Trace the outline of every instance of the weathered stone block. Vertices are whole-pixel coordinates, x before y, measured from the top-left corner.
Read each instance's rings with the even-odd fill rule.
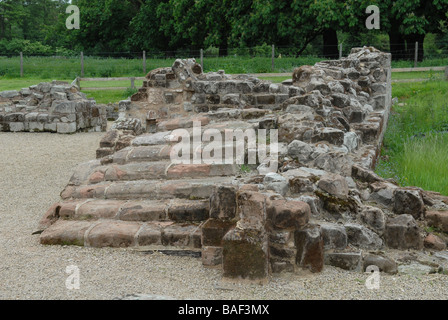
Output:
[[[340,175],[336,174],[327,174],[321,178],[318,183],[318,187],[324,191],[339,198],[343,199],[347,199],[349,191],[348,185],[346,179]]]
[[[366,206],[362,211],[359,217],[362,223],[366,224],[367,226],[371,228],[380,235],[382,235],[384,231],[386,223],[386,217],[384,213],[381,209],[374,207]]]
[[[235,187],[223,186],[219,186],[215,191],[210,198],[210,217],[213,219],[230,220],[234,218],[236,214],[236,210],[237,206],[236,202],[237,196]]]
[[[349,223],[345,225],[345,226],[349,243],[355,246],[363,249],[374,250],[382,248],[383,243],[381,239],[377,234],[361,225]]]
[[[397,267],[397,263],[393,260],[384,256],[371,254],[369,254],[363,258],[363,271],[364,271],[370,266],[376,266],[379,268],[380,272],[384,272],[390,274],[396,274],[398,271]]]
[[[202,227],[202,242],[203,246],[214,246],[218,247],[222,246],[224,237],[229,230],[235,226],[235,222],[231,221],[225,221],[214,219],[209,219]]]
[[[40,239],[40,243],[44,245],[71,245],[84,246],[84,236],[86,232],[90,226],[90,223],[86,221],[61,221],[61,220],[54,223],[51,227],[47,229],[41,234]]]
[[[324,244],[324,249],[338,249],[342,250],[346,248],[348,244],[348,240],[346,230],[344,226],[331,223],[320,223],[321,227]]]
[[[444,232],[448,232],[448,211],[429,211],[427,212],[426,213],[426,220],[430,226],[432,226],[437,228]]]
[[[162,238],[161,232],[161,228],[156,225],[144,225],[140,230],[138,234],[138,245],[141,246],[161,245],[162,243],[161,236]]]
[[[323,127],[325,128],[321,128],[317,129],[312,139],[313,142],[326,141],[337,146],[342,146],[344,142],[344,132],[341,130],[329,127]]]
[[[296,264],[304,269],[308,269],[312,272],[321,272],[323,268],[324,262],[324,242],[320,226],[309,226],[301,230],[295,232],[295,241],[297,252]]]
[[[269,266],[267,238],[264,232],[252,230],[250,232],[239,229],[232,229],[224,236],[223,251],[223,275],[225,278],[240,279],[265,282],[268,278],[269,274]]]
[[[135,223],[119,222],[104,222],[97,225],[89,232],[87,241],[89,246],[98,248],[105,247],[127,247],[135,245],[135,237],[137,233],[140,228],[140,224]]]
[[[209,204],[204,201],[184,201],[177,203],[175,202],[170,205],[168,209],[168,216],[170,220],[177,221],[204,221],[208,219],[209,215]]]
[[[71,122],[73,123],[57,123],[57,132],[61,134],[69,134],[74,133],[77,131],[77,127],[76,122]]]
[[[277,229],[288,230],[298,230],[305,226],[308,222],[310,217],[311,211],[309,205],[304,202],[299,201],[277,200],[268,200],[267,205],[267,220],[271,223],[273,227]]]
[[[400,249],[406,250],[407,249],[422,249],[423,245],[423,240],[421,235],[420,230],[416,223],[414,219],[411,215],[404,214],[389,220],[386,225],[384,236],[386,244],[389,248]]]
[[[394,212],[397,214],[408,214],[412,215],[416,220],[423,216],[426,210],[424,203],[419,191],[410,189],[401,188],[395,190],[394,195],[395,202],[394,203]]]
[[[245,191],[241,192],[241,191],[237,193],[237,215],[240,217],[239,224],[242,229],[251,229],[260,231],[264,230],[265,223],[266,217],[266,196],[262,194],[257,192]]]
[[[446,250],[447,246],[445,241],[439,237],[433,234],[428,234],[428,235],[424,240],[424,247],[431,250],[440,251]]]
[[[325,253],[325,264],[336,267],[346,270],[355,271],[361,271],[362,253],[352,253],[354,252],[346,253],[336,253]]]
[[[202,252],[201,256],[202,258],[202,263],[204,266],[211,267],[222,265],[223,257],[223,248],[221,247],[206,246],[202,247]]]

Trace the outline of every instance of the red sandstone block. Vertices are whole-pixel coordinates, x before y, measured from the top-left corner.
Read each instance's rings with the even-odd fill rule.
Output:
[[[59,220],[50,227],[43,232],[40,237],[40,243],[46,245],[73,245],[84,246],[84,236],[91,224],[86,221],[69,221]]]
[[[89,232],[87,240],[88,245],[92,247],[129,247],[135,245],[135,237],[141,226],[142,225],[138,223],[117,221],[106,221],[98,224]]]

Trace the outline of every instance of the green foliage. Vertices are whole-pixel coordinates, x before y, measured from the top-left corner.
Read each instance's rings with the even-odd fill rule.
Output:
[[[385,136],[383,157],[376,169],[379,174],[387,178],[393,178],[403,186],[417,186],[442,193],[448,195],[448,168],[446,164],[448,160],[448,117],[448,106],[446,102],[448,98],[448,83],[439,81],[427,81],[420,83],[414,83],[394,84],[393,95],[399,97],[404,104],[394,106],[392,112],[387,131]]]
[[[139,91],[137,90],[139,89],[133,88],[129,88],[131,87],[127,88],[124,92],[122,97],[126,99],[126,98],[130,97]]]

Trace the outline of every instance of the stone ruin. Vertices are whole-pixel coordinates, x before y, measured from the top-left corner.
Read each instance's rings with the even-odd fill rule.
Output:
[[[106,112],[104,108],[97,106],[95,101],[87,98],[85,94],[81,92],[79,87],[75,82],[70,85],[68,83],[59,81],[54,81],[50,83],[46,82],[24,88],[19,91],[13,90],[0,92],[0,132],[48,132],[64,134],[70,134],[82,131],[97,132],[106,131],[107,125]]]
[[[292,79],[280,84],[273,84],[248,75],[231,76],[221,72],[204,74],[200,65],[193,60],[177,60],[172,67],[154,70],[148,74],[142,88],[128,101],[120,101],[120,117],[103,138],[97,151],[97,159],[80,165],[61,194],[62,200],[51,207],[40,222],[40,242],[45,245],[75,245],[95,247],[134,247],[144,250],[180,249],[201,253],[203,266],[222,268],[224,278],[265,282],[274,273],[303,271],[320,272],[326,264],[349,270],[364,271],[368,265],[376,265],[381,271],[395,273],[400,263],[408,259],[395,254],[405,252],[435,252],[425,263],[433,266],[437,251],[446,249],[446,239],[444,232],[448,232],[448,197],[414,187],[400,187],[394,181],[381,178],[372,171],[379,156],[391,106],[391,55],[369,47],[353,49],[349,56],[336,61],[322,61],[313,66],[303,66],[295,70]],[[199,135],[211,127],[222,133],[229,129],[277,129],[279,156],[273,173],[265,169],[273,163],[260,162],[254,166],[243,166],[232,164],[182,164],[171,162],[171,152],[179,139],[177,128],[193,133],[194,122],[202,125]],[[205,152],[205,145],[195,152]]]

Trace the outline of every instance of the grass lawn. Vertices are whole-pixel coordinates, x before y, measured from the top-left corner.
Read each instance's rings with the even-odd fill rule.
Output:
[[[399,83],[393,85],[393,96],[399,97],[400,105],[393,106],[388,128],[386,132],[382,156],[376,168],[377,173],[386,178],[394,178],[401,186],[416,186],[448,195],[448,81],[425,81],[417,83]]]
[[[433,79],[442,80],[444,76],[444,71],[428,71],[430,72],[424,71],[422,72],[418,71],[415,71],[411,72],[393,72],[392,75],[392,80],[414,79]]]

